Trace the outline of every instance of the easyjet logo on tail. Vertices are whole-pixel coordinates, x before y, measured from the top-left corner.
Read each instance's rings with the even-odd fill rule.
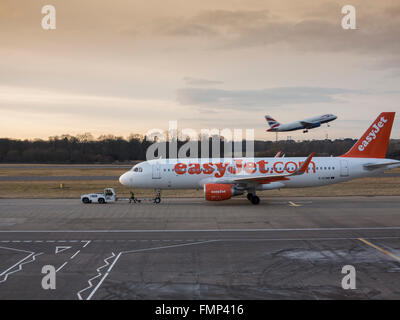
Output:
[[[373,124],[372,129],[362,142],[360,144],[358,147],[358,148],[361,152],[365,150],[369,143],[377,138],[377,136],[388,120],[386,119],[382,116],[379,122]]]
[[[390,137],[391,131],[395,116],[395,112],[382,112],[365,132],[362,137],[358,140],[348,152],[340,157],[365,158],[385,158],[388,145]]]

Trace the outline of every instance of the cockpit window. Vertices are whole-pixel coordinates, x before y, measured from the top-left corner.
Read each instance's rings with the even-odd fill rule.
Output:
[[[132,170],[135,172],[141,172],[144,170],[140,167],[136,167]]]

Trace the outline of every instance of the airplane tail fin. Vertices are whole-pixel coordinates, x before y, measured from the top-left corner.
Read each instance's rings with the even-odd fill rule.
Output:
[[[270,116],[268,115],[266,115],[265,118],[269,125],[271,129],[272,129],[280,125],[280,123],[278,122]]]
[[[389,142],[392,127],[395,116],[395,112],[382,112],[363,135],[353,146],[349,151],[340,157],[367,158],[385,158],[386,156],[387,147]]]

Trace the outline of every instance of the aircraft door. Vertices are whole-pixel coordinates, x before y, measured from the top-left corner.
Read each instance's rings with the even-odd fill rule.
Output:
[[[341,159],[340,162],[340,175],[341,177],[345,177],[349,176],[349,173],[348,160],[345,159]]]
[[[157,162],[152,165],[152,179],[161,179],[161,167],[159,162]]]

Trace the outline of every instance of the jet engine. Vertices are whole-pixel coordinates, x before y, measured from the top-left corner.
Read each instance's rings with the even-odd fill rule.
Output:
[[[311,127],[310,128],[310,129],[320,127],[321,125],[321,123],[317,122],[318,123],[313,123]]]
[[[243,191],[239,190],[236,189],[233,185],[229,184],[205,184],[204,187],[204,195],[206,200],[211,201],[218,201],[227,200],[231,198],[233,196],[243,194]]]

